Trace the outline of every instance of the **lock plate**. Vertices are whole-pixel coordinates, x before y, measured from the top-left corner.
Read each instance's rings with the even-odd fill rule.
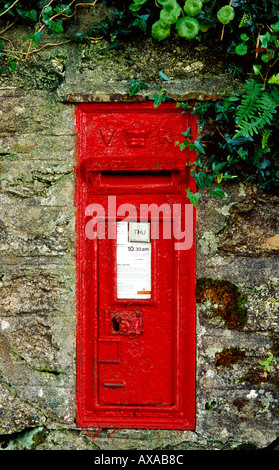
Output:
[[[143,333],[143,325],[142,312],[137,310],[125,312],[107,312],[108,318],[110,321],[110,329],[109,326],[109,321],[107,322],[108,326],[108,333],[114,334],[125,335],[139,335]]]

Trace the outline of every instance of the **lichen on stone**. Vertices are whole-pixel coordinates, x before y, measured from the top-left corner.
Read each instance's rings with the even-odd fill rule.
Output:
[[[217,368],[230,367],[234,364],[245,358],[246,354],[245,351],[244,351],[237,347],[233,347],[231,348],[227,348],[222,350],[222,351],[215,354],[215,367]]]
[[[221,317],[224,321],[225,326],[230,329],[235,329],[239,330],[243,329],[247,321],[247,309],[245,306],[246,299],[241,294],[238,287],[228,280],[223,280],[207,278],[201,278],[197,280],[196,295],[196,302],[206,304],[208,312],[210,312],[207,316],[208,318],[215,317]]]

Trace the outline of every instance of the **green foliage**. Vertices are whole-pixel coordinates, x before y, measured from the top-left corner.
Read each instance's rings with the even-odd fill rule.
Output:
[[[244,136],[247,137],[250,135],[257,134],[266,126],[271,124],[274,117],[273,115],[277,113],[277,107],[279,103],[279,91],[275,90],[268,91],[264,90],[260,84],[251,79],[246,81],[245,91],[238,108],[236,112],[236,122],[240,129],[233,138]]]
[[[264,366],[267,372],[268,371],[269,373],[270,369],[270,363],[273,359],[273,355],[271,355],[265,360],[267,361],[259,361],[259,364]]]
[[[152,27],[152,35],[155,39],[160,40],[166,39],[166,38],[170,36],[171,32],[170,25],[162,22],[162,21],[159,20],[153,24]]]
[[[181,149],[187,148],[191,150],[196,146],[195,151],[203,157],[204,151],[200,147],[206,150],[207,157],[202,161],[198,158],[191,168],[191,175],[195,180],[199,191],[209,188],[210,194],[222,198],[226,196],[221,186],[224,181],[235,178],[257,183],[260,188],[267,191],[276,191],[279,181],[278,142],[279,132],[278,128],[279,80],[278,66],[279,62],[279,16],[277,0],[233,0],[229,2],[221,0],[207,1],[189,0],[183,1],[173,0],[157,1],[157,8],[151,9],[156,0],[148,0],[141,8],[149,7],[149,21],[159,20],[156,34],[151,30],[154,40],[164,40],[173,34],[192,41],[204,41],[217,52],[221,53],[233,75],[246,79],[243,97],[230,96],[214,103],[196,103],[196,108],[201,124],[205,125],[208,120],[215,125],[214,144],[205,140],[199,143],[199,147],[186,139],[179,144]],[[200,192],[192,194],[189,190],[187,194],[193,204],[196,205],[201,196]],[[172,17],[170,4],[178,12],[181,7],[181,12],[178,18]],[[187,111],[188,103],[180,104]]]
[[[204,41],[215,50],[222,53],[224,58],[233,72],[243,77],[249,73],[254,73],[260,75],[265,85],[268,80],[278,85],[278,74],[275,69],[279,60],[278,54],[279,46],[278,36],[279,26],[278,0],[214,0],[210,1],[192,0],[152,0],[140,1],[134,0],[130,5],[130,15],[146,15],[146,32],[151,34],[154,40],[162,41],[172,36],[179,36],[187,40]]]
[[[273,192],[278,189],[279,177],[279,156],[278,143],[279,134],[278,115],[279,93],[275,85],[263,88],[261,84],[254,79],[248,79],[246,83],[243,97],[227,97],[216,103],[196,103],[196,109],[200,122],[204,124],[209,120],[214,123],[215,132],[208,142],[204,139],[204,146],[209,159],[203,164],[209,172],[211,165],[222,163],[223,181],[228,174],[232,177],[250,182],[256,183],[260,189]]]
[[[143,81],[132,80],[131,82],[131,86],[129,91],[129,95],[132,96],[136,95],[139,91],[143,89],[147,89],[148,87],[148,85]]]
[[[261,94],[258,105],[258,112],[256,116],[252,114],[248,116],[251,120],[242,120],[239,124],[240,129],[234,137],[235,138],[239,137],[244,136],[248,137],[249,135],[258,134],[266,125],[270,125],[273,119],[273,114],[277,113],[277,107],[279,103],[279,95],[265,92]]]
[[[152,23],[151,33],[154,39],[161,40],[166,39],[171,33],[171,25],[175,25],[175,28],[179,36],[189,39],[195,38],[198,34],[200,27],[200,19],[201,21],[201,31],[206,31],[210,28],[215,26],[219,22],[222,24],[228,24],[234,19],[235,13],[235,9],[230,5],[219,5],[223,2],[210,2],[210,5],[203,5],[208,2],[200,0],[188,0],[184,1],[170,0],[159,1],[135,0],[129,6],[130,12],[137,12],[143,7],[150,7],[151,3],[155,3],[156,6],[160,8],[159,14],[155,22]]]
[[[160,104],[168,99],[170,99],[170,97],[169,95],[159,83],[156,87],[157,91],[154,96],[154,107],[157,108]]]
[[[277,191],[279,180],[279,151],[277,143],[279,135],[279,128],[277,120],[277,111],[279,100],[279,91],[271,85],[264,89],[261,83],[250,78],[246,82],[243,95],[239,97],[235,96],[225,97],[221,100],[214,103],[208,102],[197,102],[193,110],[193,103],[177,103],[175,107],[180,107],[182,112],[196,112],[200,124],[204,125],[209,121],[215,125],[215,133],[209,137],[209,143],[206,138],[193,140],[190,127],[181,133],[182,139],[175,142],[182,152],[186,149],[193,153],[193,159],[189,164],[190,174],[195,180],[198,192],[194,193],[188,188],[187,195],[192,204],[196,206],[204,191],[207,187],[211,195],[220,198],[225,198],[226,194],[222,186],[226,182],[233,179],[243,180],[256,183],[261,189],[269,191]],[[157,84],[157,92],[154,97],[154,107],[159,106],[163,101],[171,99],[161,84]],[[170,79],[161,70],[161,78]],[[135,89],[135,81],[131,82],[131,90]]]
[[[273,360],[274,360],[274,356],[272,354],[264,361],[259,361],[259,365],[263,366],[264,367],[263,376],[266,380],[269,372],[270,374],[270,365]]]
[[[94,6],[98,0],[92,0],[85,4],[80,3],[76,0],[17,0],[0,0],[0,58],[4,67],[7,63],[13,72],[16,70],[17,62],[23,61],[27,61],[31,55],[38,51],[37,47],[40,45],[42,35],[46,32],[49,35],[58,35],[65,32],[66,26],[74,17],[78,8],[85,6]],[[26,41],[22,45],[21,50],[16,52],[11,41],[3,36],[14,24],[25,24],[34,29],[33,32],[26,37]],[[78,34],[75,40],[81,40]],[[0,71],[6,70],[1,66]],[[49,45],[56,45],[51,43]]]
[[[176,24],[176,28],[179,36],[183,37],[187,39],[193,39],[198,35],[199,29],[199,23],[195,18],[189,17],[183,17],[178,20]]]
[[[279,85],[279,73],[273,75],[272,76],[268,81],[269,84],[274,84]]]
[[[186,0],[185,4],[184,5],[184,11],[186,14],[187,15],[191,17],[197,16],[202,10],[203,5],[201,0]]]
[[[254,72],[261,76],[265,84],[269,79],[271,84],[279,84],[278,73],[275,69],[278,59],[278,37],[279,27],[278,0],[211,0],[134,0],[126,3],[115,0],[106,0],[105,4],[115,6],[113,18],[89,27],[87,31],[80,31],[69,39],[79,42],[90,42],[91,38],[104,37],[110,42],[109,48],[119,48],[121,39],[128,35],[139,31],[145,34],[149,34],[156,40],[163,41],[172,35],[180,36],[182,39],[198,41],[205,40],[209,46],[223,53],[234,73],[244,74]],[[13,23],[25,23],[35,29],[28,37],[26,46],[19,54],[15,54],[6,42],[1,39],[0,50],[0,58],[9,61],[17,61],[24,60],[30,56],[30,52],[34,53],[39,45],[43,33],[55,35],[67,33],[67,27],[76,17],[77,11],[84,6],[77,0],[0,0],[0,34],[12,27]],[[83,4],[88,7],[105,0],[89,0]]]
[[[240,124],[243,120],[247,120],[249,118],[254,117],[255,113],[257,112],[260,101],[262,87],[261,84],[253,80],[247,80],[245,89],[239,106],[236,111],[236,122]]]
[[[199,102],[194,104],[194,110],[203,126],[209,119],[215,128],[214,138],[193,141],[188,129],[182,133],[182,142],[177,142],[181,150],[187,149],[193,153],[193,161],[190,165],[190,172],[196,183],[199,192],[193,193],[188,189],[187,194],[192,203],[196,206],[204,189],[208,188],[210,194],[222,198],[226,197],[222,186],[223,182],[235,178],[257,183],[260,188],[269,191],[275,191],[278,187],[279,173],[278,148],[279,60],[279,23],[278,0],[131,0],[125,3],[118,0],[89,0],[85,4],[76,0],[0,0],[0,74],[8,69],[12,72],[16,71],[19,62],[26,61],[42,48],[41,39],[51,37],[49,45],[53,45],[53,38],[63,34],[63,42],[89,43],[93,40],[106,39],[109,49],[121,47],[121,41],[132,34],[150,36],[153,41],[166,41],[173,36],[183,45],[184,41],[193,41],[193,46],[202,41],[222,56],[233,76],[246,81],[243,96],[227,96],[216,102]],[[74,21],[80,8],[93,6],[98,2],[114,7],[113,17],[94,23],[85,30],[71,35],[67,28]],[[30,32],[20,50],[16,49],[4,35],[15,23],[28,25]],[[161,70],[153,99],[155,108],[171,98],[161,84],[171,79]],[[149,79],[132,80],[129,95],[133,96],[148,88]],[[194,103],[178,103],[182,113],[192,110]]]
[[[200,192],[196,192],[196,193],[191,192],[189,188],[187,188],[186,191],[187,196],[193,206],[196,207],[200,198],[202,197],[202,194]]]
[[[198,188],[203,191],[206,187],[210,188],[210,193],[212,196],[216,196],[220,198],[225,198],[226,196],[220,185],[221,181],[232,177],[227,173],[223,174],[222,170],[226,163],[219,163],[213,162],[209,171],[203,170],[204,165],[200,157],[188,164],[191,169],[190,174],[195,180]],[[193,140],[190,127],[185,132],[180,133],[185,138],[181,144],[178,140],[174,145],[179,145],[181,151],[187,148],[189,150],[205,156],[205,152],[201,143],[201,139]],[[196,206],[202,194],[201,192],[192,193],[189,188],[186,190],[187,196],[192,204]],[[215,187],[211,186],[215,183]]]
[[[235,15],[235,11],[233,7],[229,5],[227,5],[220,8],[217,13],[217,17],[219,21],[223,24],[227,24],[231,22],[234,19]]]

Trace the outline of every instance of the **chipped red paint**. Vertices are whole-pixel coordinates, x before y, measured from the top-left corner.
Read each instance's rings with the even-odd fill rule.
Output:
[[[143,204],[169,205],[180,204],[183,210],[182,219],[186,216],[183,208],[189,203],[186,197],[185,188],[196,189],[185,162],[193,160],[193,154],[174,145],[177,140],[182,140],[181,133],[191,126],[192,137],[196,139],[196,117],[190,113],[184,114],[172,104],[163,104],[155,109],[152,103],[78,104],[76,112],[78,138],[76,202],[77,210],[77,297],[78,307],[77,330],[77,425],[83,428],[117,428],[195,429],[195,214],[191,228],[194,243],[185,250],[174,249],[174,234],[165,240],[160,231],[160,239],[151,239],[151,298],[134,299],[119,299],[116,295],[116,240],[107,237],[91,239],[86,236],[85,228],[89,218],[85,213],[87,206],[98,203],[108,213],[108,196],[113,196],[118,209],[122,204],[133,204],[137,209]],[[106,219],[106,229],[113,222]],[[124,213],[116,219],[123,220]],[[159,215],[159,227],[163,223]]]

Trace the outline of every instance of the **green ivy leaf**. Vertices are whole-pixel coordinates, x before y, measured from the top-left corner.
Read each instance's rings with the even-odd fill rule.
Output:
[[[136,18],[133,23],[133,26],[137,26],[138,27],[145,32],[147,31],[147,21],[150,15],[148,14],[144,15],[140,15],[136,14],[134,15]]]
[[[213,162],[212,165],[212,169],[215,174],[218,174],[223,168],[226,164],[226,162],[222,162],[218,163]]]
[[[279,30],[279,21],[274,24],[272,24],[270,25],[272,29],[274,32],[278,32]]]
[[[46,22],[52,15],[53,17],[53,10],[52,6],[48,5],[50,6],[46,6],[42,11],[42,18],[43,22]]]
[[[183,143],[182,142],[179,146],[181,151],[185,150],[184,149],[189,147],[190,145],[190,141],[188,140],[184,140]]]
[[[82,41],[84,38],[83,32],[81,31],[76,33],[75,32],[75,36],[74,34],[76,40],[78,41]]]
[[[157,108],[162,102],[163,101],[162,96],[158,95],[159,94],[155,94],[154,97],[155,98],[154,101],[154,108]]]
[[[220,198],[225,199],[226,197],[225,193],[224,192],[221,188],[219,184],[218,186],[214,187],[216,188],[210,191],[210,195],[216,196]]]
[[[31,9],[33,10],[28,11],[25,13],[25,17],[26,17],[36,22],[37,20],[37,13],[35,9]]]
[[[192,149],[204,155],[205,155],[205,152],[203,147],[200,142],[200,139],[196,140],[195,140],[194,144],[192,146],[191,151]]]
[[[131,3],[129,6],[130,11],[134,11],[132,12],[138,11],[147,0],[134,0],[134,3]]]
[[[181,132],[181,134],[183,137],[190,138],[192,137],[191,132],[191,127],[188,127],[185,132]]]
[[[31,40],[36,44],[34,45],[39,45],[40,41],[40,38],[43,33],[42,31],[37,31],[33,34],[29,35],[26,39],[27,40]]]
[[[73,12],[72,11],[70,7],[70,5],[66,5],[65,4],[61,5],[61,9],[62,7],[64,11],[64,14],[69,15]]]
[[[159,72],[159,76],[160,80],[168,81],[171,79],[162,71],[164,70],[160,70]]]
[[[273,52],[269,50],[268,53],[265,53],[261,55],[261,59],[264,63],[268,63],[271,59],[272,58],[270,54],[270,52]]]
[[[203,166],[203,162],[201,158],[199,157],[192,163],[191,164],[191,165],[195,165],[194,166],[202,168]]]
[[[130,11],[135,12],[141,9],[141,5],[131,4],[129,7]]]
[[[0,12],[1,14],[4,13],[8,15],[15,16],[14,12],[11,10],[13,9],[11,9],[7,11],[4,11],[10,6],[7,2],[7,4],[5,4],[4,8],[0,9]]]
[[[136,95],[141,89],[146,89],[148,88],[147,84],[142,81],[138,81],[133,79],[132,81],[131,79],[131,86],[129,91],[129,95],[132,96]]]
[[[270,33],[268,32],[264,35],[260,35],[260,38],[261,44],[263,48],[267,48],[270,41],[271,43],[272,41],[272,37]]]
[[[255,75],[259,75],[261,73],[262,65],[253,65],[253,68]]]
[[[49,21],[50,30],[54,33],[58,34],[59,33],[64,31],[63,24],[63,20],[51,21],[53,20]]]
[[[194,177],[198,186],[201,190],[204,190],[205,185],[206,175],[204,172],[200,171],[197,173],[196,173],[193,171],[191,171],[191,176]]]
[[[202,196],[202,194],[198,192],[194,193],[189,190],[189,188],[186,189],[187,196],[189,199],[191,203],[194,207],[196,207],[199,200]]]
[[[261,162],[260,161],[259,168],[263,170],[264,169],[265,169],[271,164],[270,160],[267,159],[265,160]]]

